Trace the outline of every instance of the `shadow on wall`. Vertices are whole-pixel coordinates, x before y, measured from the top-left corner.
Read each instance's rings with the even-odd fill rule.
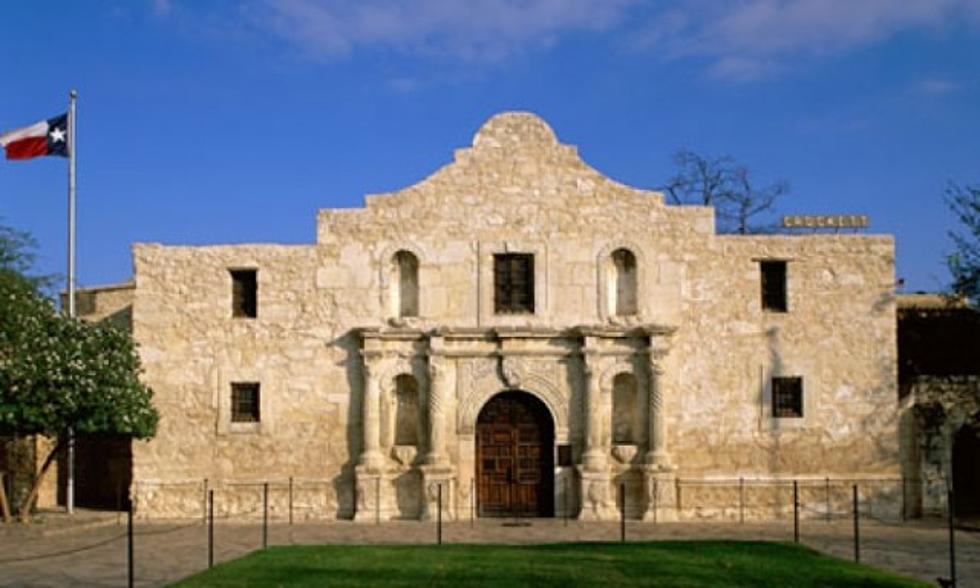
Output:
[[[771,383],[773,377],[783,375],[783,364],[780,339],[780,330],[778,326],[773,326],[766,330],[766,335],[769,352],[769,366],[760,387],[762,409],[764,413],[763,421],[768,423],[768,431],[770,439],[768,471],[771,477],[777,477],[781,472],[781,459],[782,447],[780,420],[773,417],[773,411]],[[771,515],[775,518],[780,516],[788,501],[784,500],[783,493],[777,491],[775,499],[772,504],[773,511]],[[770,394],[766,395],[767,386],[770,390]]]
[[[356,332],[350,331],[332,341],[328,345],[343,350],[345,356],[337,365],[345,369],[348,390],[352,391],[349,396],[346,432],[346,443],[348,450],[348,460],[340,467],[340,473],[333,478],[332,482],[337,500],[337,508],[335,516],[342,519],[353,519],[355,512],[355,468],[362,450],[362,439],[361,420],[363,394],[354,392],[363,390],[364,382],[359,340]]]

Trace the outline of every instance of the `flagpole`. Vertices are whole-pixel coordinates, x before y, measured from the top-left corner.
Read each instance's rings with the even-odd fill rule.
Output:
[[[70,99],[68,117],[68,270],[68,314],[73,320],[76,316],[76,299],[75,295],[76,281],[76,186],[75,127],[77,90],[71,89],[69,95]],[[66,507],[68,514],[72,514],[74,510],[75,468],[75,438],[73,429],[69,426],[68,433],[68,441],[66,497]]]

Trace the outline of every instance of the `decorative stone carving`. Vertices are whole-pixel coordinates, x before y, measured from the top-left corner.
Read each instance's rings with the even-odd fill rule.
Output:
[[[418,451],[417,447],[413,445],[395,445],[392,449],[392,456],[398,463],[404,466],[410,466],[414,461],[417,455]]]
[[[633,444],[618,444],[613,446],[612,450],[612,454],[619,463],[624,464],[630,464],[636,455],[638,450],[637,446]]]
[[[600,384],[599,372],[596,365],[599,359],[597,354],[586,352],[583,368],[586,382],[586,391],[583,408],[585,431],[585,451],[583,455],[583,468],[589,471],[596,472],[603,471],[606,467],[606,458],[603,448],[603,428],[602,391]]]
[[[512,356],[502,356],[500,360],[500,367],[501,377],[504,383],[508,388],[517,389],[521,388],[522,374],[527,372],[527,367],[523,358]]]
[[[663,361],[669,351],[669,340],[665,337],[651,336],[648,353],[648,451],[645,460],[648,464],[653,464],[664,470],[670,469],[670,458],[667,446],[666,424],[663,401]]]
[[[443,464],[447,460],[445,444],[445,404],[448,393],[447,386],[447,375],[448,367],[443,363],[445,360],[430,355],[428,368],[429,378],[428,397],[429,419],[429,452],[425,459],[427,464]]]
[[[675,522],[677,518],[677,498],[676,477],[673,472],[663,471],[656,467],[646,466],[644,470],[644,495],[646,502],[642,520],[648,522]]]
[[[457,433],[465,435],[475,434],[475,425],[479,412],[490,398],[502,391],[501,381],[495,376],[483,378],[468,384],[461,389],[462,397],[457,407]],[[521,389],[534,395],[546,405],[554,421],[556,442],[564,442],[568,435],[568,398],[554,382],[537,374],[528,374],[522,380]]]
[[[391,510],[389,502],[390,494],[390,483],[387,477],[383,474],[363,466],[357,466],[355,474],[356,478],[355,489],[356,493],[354,522],[371,522],[388,520],[391,516]]]
[[[381,469],[384,459],[380,450],[381,399],[380,384],[378,380],[379,370],[370,363],[370,356],[365,356],[365,361],[362,367],[364,379],[364,390],[362,412],[363,450],[360,460],[360,464],[370,469]]]
[[[581,476],[582,488],[581,492],[582,502],[578,520],[590,521],[615,520],[616,515],[615,507],[610,500],[610,479],[607,473],[601,473],[582,471]]]
[[[449,521],[454,519],[455,507],[455,473],[451,467],[426,465],[421,467],[423,474],[422,480],[423,486],[423,505],[422,520],[435,520],[439,511],[440,485],[441,487],[442,511],[442,521]]]

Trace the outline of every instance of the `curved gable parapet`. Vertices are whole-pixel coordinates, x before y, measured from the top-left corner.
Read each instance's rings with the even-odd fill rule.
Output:
[[[474,136],[472,142],[473,148],[478,150],[487,149],[502,149],[510,151],[529,149],[557,148],[559,144],[557,137],[549,125],[541,118],[531,112],[505,112],[493,116],[484,123]]]
[[[318,235],[322,243],[335,232],[355,234],[384,225],[400,236],[408,237],[410,232],[425,232],[451,225],[454,231],[469,225],[471,236],[479,233],[481,224],[512,227],[516,232],[563,232],[567,227],[579,233],[603,218],[613,223],[629,222],[650,224],[666,217],[663,193],[630,187],[607,177],[582,160],[575,146],[562,144],[550,126],[537,115],[527,112],[505,112],[492,117],[474,134],[471,146],[456,150],[453,160],[419,182],[398,191],[365,196],[366,208],[354,214],[320,210]],[[418,220],[408,229],[405,219]]]

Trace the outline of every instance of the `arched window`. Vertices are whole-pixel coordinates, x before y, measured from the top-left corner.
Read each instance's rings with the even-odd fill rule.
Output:
[[[611,256],[613,277],[611,281],[611,293],[614,299],[614,304],[610,306],[616,316],[625,316],[637,314],[637,264],[635,255],[627,249],[621,248],[614,251]]]
[[[417,381],[412,375],[402,374],[395,378],[395,445],[418,445],[420,437],[419,395]]]
[[[400,250],[393,256],[392,261],[395,279],[392,284],[394,307],[398,317],[415,317],[419,315],[419,286],[418,275],[419,263],[417,257],[411,252],[404,250]]]
[[[621,373],[616,375],[613,381],[612,440],[614,444],[636,444],[639,433],[638,429],[637,382],[635,376],[629,373]]]

